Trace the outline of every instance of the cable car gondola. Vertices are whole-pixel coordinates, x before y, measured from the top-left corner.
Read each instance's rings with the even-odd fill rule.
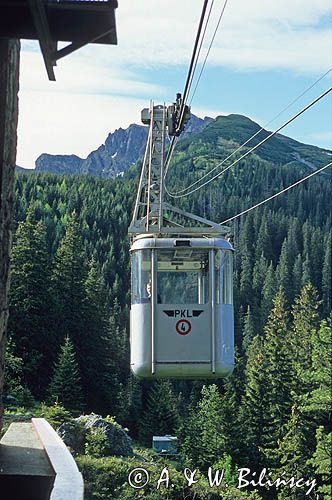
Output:
[[[133,219],[128,232],[134,236],[131,250],[131,298],[130,329],[131,369],[136,376],[143,378],[163,378],[201,379],[225,377],[232,372],[234,360],[234,334],[232,278],[233,247],[226,237],[228,228],[176,208],[163,201],[164,159],[164,146],[167,123],[174,123],[174,117],[167,116],[174,111],[174,106],[152,106],[142,111],[142,122],[150,125],[150,129]],[[184,123],[190,114],[187,109]]]

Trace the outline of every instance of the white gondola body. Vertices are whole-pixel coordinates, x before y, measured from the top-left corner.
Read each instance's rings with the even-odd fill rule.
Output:
[[[149,234],[135,240],[131,248],[132,262],[132,301],[130,318],[131,368],[135,375],[142,378],[173,378],[201,379],[225,377],[232,372],[234,364],[234,326],[232,296],[232,265],[233,249],[231,244],[223,238],[156,238]],[[147,283],[151,283],[148,295]]]

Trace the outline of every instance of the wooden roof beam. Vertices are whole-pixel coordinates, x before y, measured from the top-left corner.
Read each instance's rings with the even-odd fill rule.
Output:
[[[45,10],[45,3],[41,0],[28,0],[29,6],[33,20],[38,36],[41,50],[44,60],[48,76],[51,81],[55,81],[56,80],[53,68],[56,64],[56,62],[53,58],[52,55],[56,50],[57,45],[56,42],[52,41],[47,18]]]
[[[54,55],[54,59],[57,60],[68,55],[73,52],[90,43],[93,43],[99,39],[111,33],[116,31],[115,28],[111,28],[111,29],[97,36],[92,39],[87,41],[88,42],[80,43],[74,42],[67,46],[62,48],[62,49],[56,51]]]

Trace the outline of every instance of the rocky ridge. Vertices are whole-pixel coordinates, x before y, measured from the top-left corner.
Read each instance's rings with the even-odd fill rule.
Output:
[[[68,174],[77,175],[81,174],[98,176],[107,178],[121,175],[144,154],[148,129],[147,126],[132,124],[126,129],[120,128],[109,134],[105,142],[96,150],[92,152],[84,160],[75,155],[52,155],[44,153],[37,158],[35,172],[39,173]],[[201,131],[214,119],[207,117],[202,119],[192,115],[191,119],[188,123],[181,138],[185,138]]]

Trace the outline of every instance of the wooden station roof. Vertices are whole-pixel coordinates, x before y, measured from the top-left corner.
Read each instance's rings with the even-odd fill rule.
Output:
[[[7,38],[35,39],[39,41],[49,78],[55,80],[53,68],[57,60],[89,43],[108,44],[117,44],[115,13],[118,4],[117,0],[0,0],[0,38]],[[60,42],[70,42],[67,46],[58,50],[57,45]]]

